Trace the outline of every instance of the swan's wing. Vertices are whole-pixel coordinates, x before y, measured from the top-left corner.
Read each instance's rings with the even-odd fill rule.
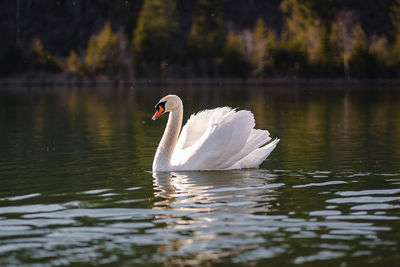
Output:
[[[264,146],[256,149],[252,152],[226,169],[234,169],[251,168],[255,168],[259,166],[269,155],[274,149],[279,142],[281,140],[277,139],[276,139]]]
[[[252,129],[250,134],[246,142],[246,143],[240,151],[231,158],[224,164],[220,167],[224,169],[228,168],[244,158],[245,157],[271,140],[268,130]]]
[[[211,121],[218,121],[218,118],[224,118],[233,111],[230,108],[226,107],[223,108],[219,108],[208,110],[203,110],[196,114],[192,114],[186,124],[182,129],[181,133],[177,142],[175,150],[183,150],[194,145],[205,133],[209,127]]]
[[[188,122],[183,128],[174,151],[171,163],[175,166],[180,166],[181,169],[201,170],[220,169],[229,162],[229,166],[235,163],[229,160],[242,150],[246,143],[255,124],[253,115],[250,111],[242,110],[237,112],[230,108],[224,107],[211,110],[207,110],[191,117]]]

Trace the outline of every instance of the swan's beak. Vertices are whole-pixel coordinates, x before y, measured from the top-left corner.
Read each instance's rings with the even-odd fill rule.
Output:
[[[164,111],[164,109],[160,106],[158,106],[158,109],[157,109],[155,114],[153,115],[152,120],[156,120]]]

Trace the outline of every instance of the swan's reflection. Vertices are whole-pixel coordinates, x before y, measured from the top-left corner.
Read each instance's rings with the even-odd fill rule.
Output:
[[[212,257],[215,260],[228,254],[221,253],[221,247],[229,249],[229,253],[233,255],[245,249],[250,249],[263,243],[264,239],[258,236],[258,232],[269,231],[274,227],[265,228],[264,223],[257,222],[257,217],[253,214],[267,214],[276,202],[278,193],[275,189],[283,185],[275,182],[275,175],[263,170],[242,170],[238,171],[190,172],[153,173],[153,178],[155,201],[153,208],[166,211],[163,215],[156,216],[155,222],[164,224],[163,229],[158,229],[157,233],[164,237],[169,237],[173,239],[171,244],[159,248],[160,252],[166,252],[172,255],[181,255],[191,254],[196,255],[195,259],[190,259],[190,265],[201,265]],[[171,260],[177,265],[188,265],[187,261],[173,256]]]
[[[161,209],[167,209],[184,210],[194,212],[207,212],[214,211],[234,213],[242,213],[265,212],[269,210],[272,201],[276,199],[276,193],[274,189],[282,185],[274,182],[276,176],[265,170],[240,170],[236,171],[178,172],[154,172],[153,175],[154,192],[156,200],[154,204],[154,208]]]

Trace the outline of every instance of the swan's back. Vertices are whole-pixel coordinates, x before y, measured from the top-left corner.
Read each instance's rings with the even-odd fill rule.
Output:
[[[255,123],[253,114],[250,111],[244,110],[237,111],[228,107],[224,107],[209,110],[205,110],[191,116],[185,126],[183,127],[172,156],[171,163],[175,170],[208,170],[249,168],[258,167],[272,151],[280,140],[277,139],[263,147],[262,146],[270,140],[268,131],[254,129]]]

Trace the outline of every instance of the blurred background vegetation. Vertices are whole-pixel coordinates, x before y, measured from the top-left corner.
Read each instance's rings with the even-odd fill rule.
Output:
[[[251,0],[247,1],[233,0],[101,0],[96,1],[70,0],[47,1],[43,0],[0,0],[2,7],[0,11],[0,77],[8,77],[13,75],[62,74],[69,78],[112,79],[131,81],[136,78],[186,79],[191,78],[356,78],[377,78],[390,79],[398,77],[400,70],[400,0],[382,0],[378,2],[371,0]]]

